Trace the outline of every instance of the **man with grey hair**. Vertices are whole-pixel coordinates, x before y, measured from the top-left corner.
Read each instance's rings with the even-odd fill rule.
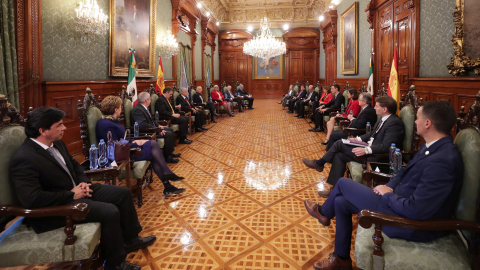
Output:
[[[212,101],[206,101],[204,100],[202,95],[203,89],[201,86],[197,86],[196,91],[196,92],[193,96],[193,105],[195,106],[199,106],[206,107],[210,110],[211,122],[216,123],[214,116],[218,116],[218,115],[215,111],[214,105]]]
[[[195,131],[198,132],[202,132],[208,130],[208,129],[202,126],[206,123],[204,111],[191,105],[191,104],[188,100],[188,99],[187,95],[188,91],[186,88],[182,87],[181,89],[180,87],[180,95],[176,98],[176,103],[180,105],[181,111],[187,112],[191,112],[195,117]]]
[[[157,129],[157,138],[163,138],[164,140],[163,154],[167,163],[178,163],[180,159],[176,159],[182,154],[178,153],[174,153],[174,149],[176,144],[173,129],[169,127],[157,124],[151,115],[149,109],[151,101],[150,93],[146,92],[141,92],[138,96],[138,103],[132,110],[130,114],[130,118],[132,123],[138,122],[140,129]]]
[[[235,102],[237,102],[238,106],[239,112],[243,112],[242,107],[242,98],[238,96],[235,96],[231,91],[231,85],[228,85],[224,95],[225,96],[224,100],[230,102],[232,102],[232,106],[234,101]],[[233,111],[233,108],[232,109]]]
[[[236,92],[237,96],[242,98],[243,100],[247,100],[249,104],[248,105],[248,109],[253,109],[253,103],[254,99],[252,95],[248,94],[244,88],[243,84],[241,84],[240,83],[239,88]]]

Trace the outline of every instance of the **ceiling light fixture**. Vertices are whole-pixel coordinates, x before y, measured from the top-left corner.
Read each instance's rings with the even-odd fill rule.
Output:
[[[260,20],[260,28],[261,30],[258,35],[251,40],[245,43],[243,49],[243,53],[249,55],[260,58],[267,59],[286,53],[286,46],[284,42],[275,39],[270,30],[270,23],[267,17],[265,17]]]
[[[210,16],[210,12],[206,12],[206,16],[209,17]]]
[[[81,41],[89,41],[93,35],[100,35],[105,33],[108,29],[108,17],[98,5],[96,0],[82,0],[79,5],[79,8],[75,9],[76,15],[75,26],[75,30],[82,33]]]
[[[325,18],[324,15],[320,15],[319,18],[320,23],[321,22],[324,21]]]
[[[216,26],[219,26],[220,23],[218,22],[216,22]]]
[[[285,24],[284,23],[283,28],[286,32],[289,28],[289,25],[288,24]]]
[[[158,40],[159,44],[160,54],[168,58],[168,57],[176,55],[179,51],[179,47],[175,37],[173,35],[171,29],[168,28],[165,35],[164,36],[160,36]]]
[[[199,9],[203,6],[202,5],[201,3],[197,3],[196,7],[197,5],[197,9],[198,7]]]
[[[252,32],[253,31],[253,27],[252,26],[248,26],[247,29],[247,31]]]

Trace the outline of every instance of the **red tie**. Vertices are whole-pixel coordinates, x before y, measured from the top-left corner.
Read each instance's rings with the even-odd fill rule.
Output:
[[[186,101],[189,106],[191,107],[191,106],[188,101],[189,100],[185,98]]]

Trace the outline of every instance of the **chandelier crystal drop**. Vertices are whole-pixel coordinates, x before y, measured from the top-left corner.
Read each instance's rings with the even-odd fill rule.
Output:
[[[159,41],[160,49],[160,54],[166,57],[170,57],[178,54],[179,50],[179,47],[175,37],[173,35],[171,30],[167,28],[166,35],[160,38],[160,43]]]
[[[105,33],[108,29],[108,17],[98,5],[96,0],[82,0],[79,5],[79,6],[76,10],[75,8],[76,16],[75,30],[83,34],[82,37],[82,41],[89,41],[93,35],[100,35]]]
[[[281,55],[286,53],[286,46],[284,42],[275,39],[270,30],[270,23],[267,17],[265,17],[260,20],[260,28],[261,30],[259,34],[251,40],[245,43],[243,49],[243,53],[249,55],[259,58],[268,59],[276,56]]]

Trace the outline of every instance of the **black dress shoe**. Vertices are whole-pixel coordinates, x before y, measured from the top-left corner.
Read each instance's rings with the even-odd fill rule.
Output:
[[[214,119],[212,119],[211,122],[216,123],[218,122]]]
[[[315,127],[308,130],[309,131],[316,132],[317,128],[318,127]]]
[[[324,145],[327,145],[328,144],[328,140],[325,141],[320,144]]]
[[[179,143],[180,144],[190,144],[193,142],[191,140],[185,139],[184,140],[180,140]]]
[[[169,156],[165,161],[168,163],[178,163],[179,161],[179,159],[175,158],[174,158],[171,156]]]
[[[293,111],[287,111],[287,113],[293,113]]]
[[[208,128],[202,127],[200,128],[204,131],[210,130]]]
[[[183,177],[181,177],[175,174],[167,174],[162,177],[166,180],[173,181],[178,181],[186,179]]]
[[[309,121],[308,123],[313,123],[313,121]]]
[[[247,108],[250,110],[255,109],[252,107]]]
[[[214,112],[213,115],[218,117],[220,115]]]
[[[177,158],[181,156],[181,153],[171,153],[170,156],[174,158]]]
[[[203,132],[204,130],[200,128],[196,128],[195,131],[198,132]]]
[[[165,188],[163,192],[163,193],[165,197],[174,196],[180,194],[181,194],[187,190],[183,188],[177,188],[173,186],[170,187],[166,188]]]
[[[143,249],[149,246],[155,242],[156,238],[155,234],[150,236],[144,237],[137,237],[125,244],[125,250],[127,254],[140,249]]]
[[[115,266],[108,264],[110,263],[105,262],[103,270],[140,270],[141,268],[139,265],[133,264],[130,263],[124,260],[124,261],[119,264]]]

